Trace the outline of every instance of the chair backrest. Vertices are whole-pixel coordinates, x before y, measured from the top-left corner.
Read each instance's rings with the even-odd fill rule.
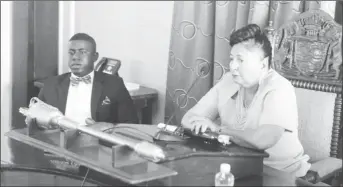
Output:
[[[100,71],[107,74],[114,75],[118,76],[118,72],[120,67],[121,67],[121,61],[117,59],[111,58],[103,57],[97,64],[95,67],[95,71]]]
[[[305,153],[311,157],[311,161],[317,161],[329,156],[336,157],[340,146],[339,141],[341,126],[342,96],[342,57],[341,52],[342,30],[341,25],[337,24],[330,15],[321,10],[311,10],[303,13],[290,22],[283,25],[279,28],[273,31],[272,21],[266,29],[268,36],[272,43],[273,49],[272,67],[278,72],[292,82],[296,89],[299,117],[299,137],[304,147]]]

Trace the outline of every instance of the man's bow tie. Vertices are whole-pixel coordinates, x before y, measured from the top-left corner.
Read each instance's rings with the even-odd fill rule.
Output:
[[[72,86],[76,86],[80,83],[78,82],[83,82],[87,84],[90,84],[91,82],[91,76],[89,75],[82,77],[75,77],[71,76],[70,78],[70,82]]]

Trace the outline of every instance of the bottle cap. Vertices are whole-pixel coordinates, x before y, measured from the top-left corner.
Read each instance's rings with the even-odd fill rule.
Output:
[[[220,172],[227,173],[231,171],[231,167],[230,164],[224,163],[223,162],[220,166]]]

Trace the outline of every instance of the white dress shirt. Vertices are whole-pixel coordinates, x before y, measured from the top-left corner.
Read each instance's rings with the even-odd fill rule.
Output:
[[[78,85],[74,86],[70,83],[69,88],[67,99],[65,114],[65,116],[77,122],[81,125],[85,125],[85,120],[88,118],[92,118],[91,115],[91,99],[92,91],[94,76],[94,71],[88,74],[91,76],[91,83],[89,84],[83,83],[85,82],[80,82]],[[71,76],[76,77],[78,77],[72,73],[71,72]]]

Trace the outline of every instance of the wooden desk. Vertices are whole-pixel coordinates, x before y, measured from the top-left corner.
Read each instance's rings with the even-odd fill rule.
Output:
[[[85,134],[80,134],[67,149],[59,146],[60,138],[60,134],[58,130],[46,131],[37,131],[32,135],[28,136],[26,128],[13,130],[7,134],[12,138],[36,148],[36,151],[32,151],[35,163],[33,166],[40,167],[42,163],[46,163],[50,161],[42,155],[42,151],[37,151],[38,148],[72,160],[77,162],[81,165],[92,168],[89,177],[106,184],[118,184],[118,179],[125,181],[137,181],[131,184],[142,184],[145,180],[149,179],[149,185],[161,185],[165,186],[186,185],[213,185],[213,177],[218,171],[221,163],[225,162],[231,164],[233,174],[237,179],[255,175],[260,175],[263,170],[263,158],[269,155],[263,152],[245,148],[234,145],[226,146],[213,142],[199,141],[199,139],[190,139],[184,142],[178,143],[154,142],[163,148],[167,156],[166,159],[158,163],[148,162],[135,154],[125,155],[116,167],[111,167],[111,149],[100,144],[98,139]],[[131,136],[148,141],[152,141],[151,135],[155,134],[158,130],[156,125],[118,124],[119,128],[113,129],[117,133],[124,133]],[[172,176],[161,179],[156,178],[156,174],[166,176],[167,172],[171,174],[170,170],[177,171],[177,175]],[[20,153],[21,150],[17,150],[16,156],[24,156],[26,160],[29,160],[27,154]],[[134,131],[126,127],[134,127],[140,131]],[[261,177],[258,177],[253,180],[261,181]],[[83,174],[81,169],[81,175]]]
[[[154,89],[142,86],[139,86],[141,87],[137,90],[131,91],[129,92],[133,100],[137,110],[140,122],[140,124],[152,124],[152,113],[153,107],[152,109],[153,103],[156,99],[157,101],[158,94],[156,90]]]
[[[220,147],[202,143],[199,144],[194,141],[183,144],[185,145],[170,144],[168,160],[161,162],[160,164],[176,169],[179,175],[141,183],[138,185],[155,186],[175,186],[179,185],[206,186],[214,186],[214,176],[219,170],[219,165],[224,162],[232,164],[232,171],[236,177],[235,186],[311,186],[313,185],[301,180],[289,174],[266,166],[261,166],[261,159],[265,154],[262,152],[244,148],[235,145],[231,145],[227,147]],[[25,129],[11,131],[9,135],[22,142],[20,147],[12,147],[12,151],[16,150],[18,152],[13,152],[14,156],[24,158],[16,160],[24,160],[28,163],[15,163],[5,169],[1,169],[1,171],[9,171],[34,172],[37,174],[25,175],[25,177],[36,177],[36,179],[24,180],[24,182],[31,182],[36,185],[39,175],[45,176],[48,175],[62,176],[66,181],[69,176],[74,184],[76,180],[82,179],[86,171],[84,170],[79,173],[72,173],[65,171],[54,169],[50,166],[42,164],[47,163],[41,151],[36,148],[24,145],[33,143],[37,137],[42,136],[48,137],[48,141],[40,142],[45,145],[54,142],[58,142],[59,134],[51,133],[45,135],[41,132],[31,137],[25,137]],[[99,161],[108,163],[106,156],[99,158],[99,150],[104,149],[97,140],[86,135],[77,139],[72,147],[68,148],[68,151],[82,153],[82,155],[93,159],[95,163]],[[132,129],[118,128],[114,131],[118,133],[127,133],[148,141],[152,141],[151,135],[157,132],[158,128],[154,125],[120,124],[119,126],[135,127],[139,130],[148,133],[139,135],[134,133]],[[92,179],[91,185],[106,185],[119,186],[128,185],[113,177],[108,176],[90,169],[87,179]],[[127,170],[138,172],[148,169],[156,168],[156,165],[148,165],[140,163],[131,167],[123,167]],[[242,176],[242,170],[254,173],[261,168],[262,172],[248,176]],[[244,162],[247,164],[252,161],[249,157],[255,158],[256,163],[254,166],[244,167]],[[57,185],[56,181],[61,180],[51,180],[50,183],[45,180],[44,184],[49,185]],[[61,154],[65,149],[55,146],[56,150]],[[168,147],[168,144],[161,143],[161,147]],[[28,147],[34,150],[35,151],[28,151]],[[4,178],[11,174],[5,175],[1,174]],[[195,150],[190,153],[189,150]],[[12,181],[4,179],[3,181]]]
[[[156,99],[157,101],[158,93],[155,89],[154,89],[142,86],[137,90],[134,90],[129,92],[132,98],[137,110],[140,124],[152,124],[152,113],[153,107],[152,109],[153,103]],[[39,90],[45,85],[41,82],[35,80],[34,85],[36,89],[35,92],[37,92],[33,94],[33,96],[37,96],[39,92]]]
[[[1,164],[1,186],[39,186],[43,185],[46,186],[81,186],[84,177],[76,174],[54,169],[50,169],[33,167],[28,167],[20,165],[11,164]],[[253,176],[246,178],[235,180],[235,186],[313,186],[313,185],[300,182],[295,178],[269,167],[264,167],[264,172],[262,176]],[[107,183],[86,178],[84,186],[128,186],[116,180],[112,179],[112,181],[107,181]],[[209,185],[204,184],[203,186],[214,186],[214,175],[212,180],[207,182]],[[152,182],[151,184],[147,183],[146,186],[153,186]]]

